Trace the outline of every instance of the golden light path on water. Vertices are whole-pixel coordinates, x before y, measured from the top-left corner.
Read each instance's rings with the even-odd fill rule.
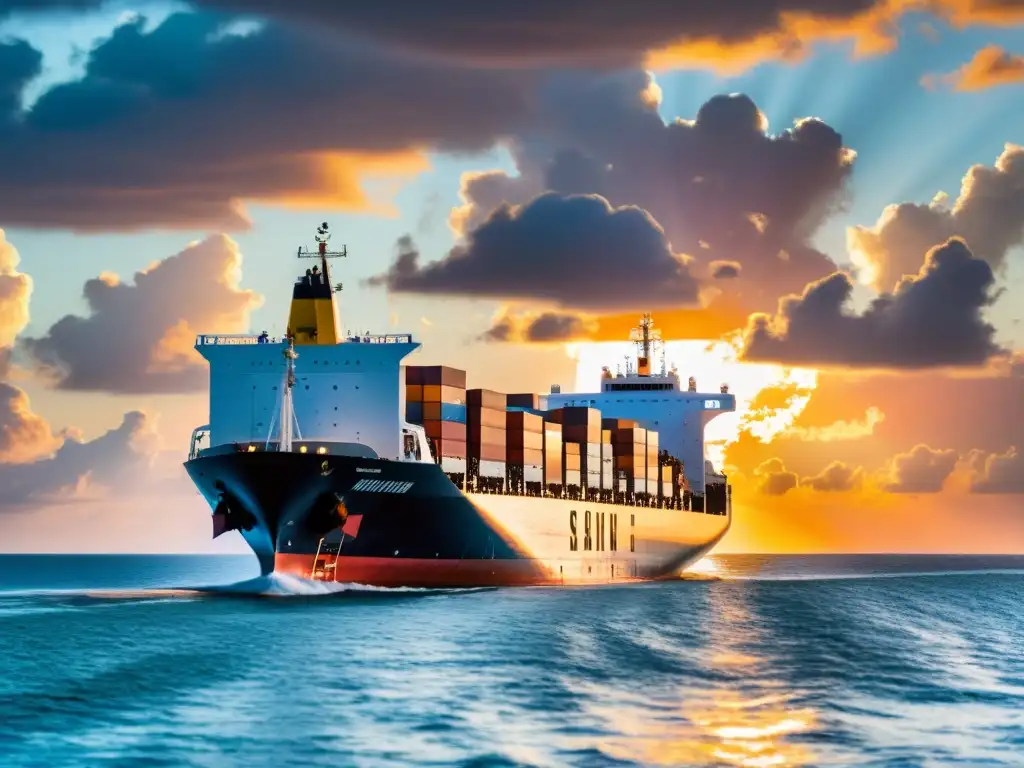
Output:
[[[736,400],[736,412],[718,416],[708,424],[705,434],[706,446],[705,453],[718,469],[722,468],[726,446],[737,439],[741,428],[746,429],[763,442],[767,442],[790,427],[806,406],[817,383],[817,372],[809,369],[787,368],[777,365],[741,362],[737,361],[737,347],[726,341],[667,341],[665,345],[665,359],[669,370],[675,363],[683,387],[690,376],[695,376],[698,392],[718,393],[720,385],[727,382]],[[614,373],[618,367],[623,367],[627,357],[635,363],[636,347],[628,342],[594,342],[567,344],[567,352],[577,363],[576,391],[587,392],[598,391],[603,366],[609,366]],[[750,408],[756,396],[768,387],[792,386],[797,392],[781,409]],[[660,371],[661,360],[655,359],[654,370]]]
[[[712,674],[672,675],[638,690],[628,681],[605,683],[566,678],[562,683],[581,696],[587,715],[598,719],[610,735],[600,738],[598,748],[609,757],[653,766],[712,765],[758,768],[809,766],[821,761],[800,738],[818,729],[818,714],[806,704],[806,699],[778,674],[779,660],[771,656],[772,638],[767,636],[763,619],[751,608],[743,592],[723,584],[705,590],[706,609],[690,616],[693,626],[670,622],[661,627],[638,628],[625,620],[620,628],[633,642],[662,657],[672,658],[684,668],[711,670]],[[705,559],[708,570],[714,569],[713,558]],[[700,638],[695,647],[691,636]]]

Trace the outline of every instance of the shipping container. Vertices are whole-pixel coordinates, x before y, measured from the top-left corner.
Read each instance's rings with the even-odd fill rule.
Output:
[[[671,499],[673,495],[671,482],[662,482],[661,486],[662,490],[661,496],[666,499]]]
[[[517,447],[508,446],[506,449],[506,459],[509,464],[527,465],[534,464],[543,466],[544,454],[542,449],[527,448],[525,449]]]
[[[615,469],[618,471],[624,471],[628,474],[635,477],[647,477],[646,463],[646,459],[643,455],[621,454],[615,457]]]
[[[506,443],[510,448],[514,447],[522,449],[530,449],[543,450],[543,432],[528,432],[514,431],[509,429],[506,435]]]
[[[601,423],[602,429],[608,430],[613,432],[618,429],[633,428],[638,426],[637,421],[630,419],[608,418],[602,418]]]
[[[466,458],[468,454],[467,451],[467,443],[463,441],[448,439],[429,438],[433,448],[435,463],[438,457],[449,457]]]
[[[466,415],[466,422],[471,425],[476,424],[505,430],[507,423],[507,413],[503,410],[498,410],[487,408],[481,408],[471,404],[467,406]]]
[[[579,469],[573,470],[566,469],[564,472],[564,476],[563,485],[570,486],[581,486],[581,479]]]
[[[641,448],[646,454],[647,430],[637,427],[631,427],[627,428],[617,429],[613,431],[613,445],[624,445],[631,444],[643,447]]]
[[[542,406],[542,396],[538,394],[528,393],[507,394],[506,401],[506,407],[516,407],[540,410]]]
[[[507,473],[506,463],[502,460],[489,460],[481,457],[478,462],[472,462],[476,471],[477,476],[488,478],[505,478]]]
[[[465,404],[466,395],[465,390],[450,386],[428,384],[423,386],[423,393],[422,398],[423,402]]]
[[[469,457],[478,459],[482,461],[495,461],[504,463],[506,459],[506,447],[503,445],[499,445],[484,443],[480,444],[470,441],[467,447]]]
[[[479,424],[470,422],[467,426],[468,441],[472,444],[485,444],[506,446],[506,430],[502,428],[483,426]]]
[[[544,476],[545,484],[562,484],[562,449],[561,428],[558,424],[545,423],[544,438]]]
[[[670,465],[661,465],[661,477],[662,481],[671,483],[673,480],[673,467]]]
[[[563,453],[566,454],[578,456],[581,454],[580,444],[575,442],[570,442],[563,437]]]
[[[588,443],[581,446],[581,470],[584,472],[600,472],[601,454],[601,443]]]
[[[543,466],[539,465],[524,465],[523,470],[524,479],[526,483],[535,483],[540,484],[544,482]]]
[[[567,426],[592,426],[599,430],[601,429],[601,415],[599,409],[582,406],[566,406],[548,411],[547,417],[549,421]]]
[[[407,402],[422,402],[424,389],[422,384],[406,384],[406,398]]]
[[[599,443],[602,430],[598,427],[594,426],[569,424],[563,425],[563,433],[564,439],[582,443]]]
[[[442,455],[439,462],[442,471],[448,474],[455,474],[465,476],[467,469],[467,459],[463,456],[457,457]],[[461,479],[458,484],[461,486]]]
[[[457,422],[437,421],[428,421],[424,420],[423,425],[424,429],[428,437],[450,440],[467,441],[467,432],[466,425]]]
[[[477,407],[504,411],[507,405],[506,394],[484,389],[470,389],[466,391],[467,403],[468,405]]]
[[[614,490],[614,478],[615,476],[613,460],[610,455],[606,458],[602,458],[601,469],[601,489],[605,491],[610,491]]]
[[[642,494],[647,493],[647,486],[646,479],[640,478],[634,478],[630,490],[635,494]]]
[[[466,423],[467,419],[467,415],[466,406],[462,404],[445,402],[424,402],[422,405],[422,412],[424,420],[451,421],[462,423]]]
[[[515,431],[526,432],[542,433],[544,426],[544,419],[539,415],[524,411],[509,411],[505,412],[506,427],[509,432]]]
[[[466,385],[466,371],[445,366],[406,366],[406,384],[441,385],[465,390]]]
[[[563,467],[565,471],[572,470],[578,472],[581,470],[580,463],[580,456],[577,454],[570,454],[572,453],[564,455],[563,460]]]
[[[422,402],[414,401],[408,401],[406,404],[406,421],[415,424],[422,424],[424,417],[424,411]]]

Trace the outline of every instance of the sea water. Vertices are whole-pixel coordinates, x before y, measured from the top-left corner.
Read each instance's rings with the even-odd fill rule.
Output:
[[[776,557],[712,556],[698,567],[701,576],[660,584],[565,589],[387,590],[259,577],[253,557],[18,557],[0,556],[0,766],[517,766],[827,766],[1024,766],[1024,558],[865,556]]]

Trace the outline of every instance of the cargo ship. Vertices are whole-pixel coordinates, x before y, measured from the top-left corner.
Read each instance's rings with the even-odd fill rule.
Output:
[[[336,304],[342,285],[331,283],[331,261],[348,255],[345,247],[332,250],[328,224],[319,226],[312,249],[299,248],[297,256],[314,264],[294,282],[286,335],[198,335],[195,348],[210,363],[209,423],[194,429],[185,469],[212,509],[212,536],[238,531],[258,558],[262,573],[285,572],[302,578],[392,587],[454,587],[595,584],[672,578],[706,553],[727,533],[731,522],[731,485],[704,457],[704,426],[718,414],[735,410],[735,400],[723,384],[715,394],[700,394],[692,377],[684,391],[676,369],[665,370],[663,345],[649,315],[644,315],[632,336],[639,354],[621,370],[604,369],[597,393],[506,393],[468,386],[467,372],[453,367],[407,365],[406,358],[420,346],[410,334],[341,335]],[[652,354],[661,345],[661,371],[652,370]]]

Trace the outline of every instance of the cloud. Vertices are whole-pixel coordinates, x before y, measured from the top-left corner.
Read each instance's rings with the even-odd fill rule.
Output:
[[[100,231],[148,227],[235,230],[249,227],[244,201],[259,201],[324,210],[375,208],[360,186],[363,176],[411,175],[427,168],[420,149],[482,150],[532,120],[533,97],[543,73],[481,69],[401,57],[355,38],[270,23],[243,34],[224,34],[234,17],[205,13],[176,13],[148,32],[143,17],[127,21],[89,52],[82,78],[50,87],[22,114],[19,97],[26,84],[41,71],[41,54],[22,41],[0,43],[0,201],[6,225]]]
[[[921,253],[955,235],[963,238],[975,254],[998,270],[1004,266],[1008,250],[1024,243],[1024,146],[1007,144],[993,166],[974,165],[965,173],[959,195],[951,208],[942,194],[929,204],[904,203],[888,206],[873,227],[852,227],[847,230],[848,248],[855,260],[868,266],[877,290],[890,290],[903,276],[917,272]]]
[[[953,72],[940,76],[928,75],[922,81],[926,87],[932,88],[941,84],[950,86],[957,91],[976,91],[1000,86],[1024,83],[1024,56],[1013,54],[996,45],[990,45],[978,50],[971,60]]]
[[[206,366],[193,348],[197,333],[233,333],[247,330],[250,312],[262,304],[262,298],[250,290],[240,288],[242,255],[234,241],[223,235],[211,236],[135,274],[133,284],[122,283],[116,276],[105,274],[86,282],[83,292],[91,313],[85,317],[65,315],[41,337],[24,339],[23,344],[40,365],[56,372],[61,389],[132,393],[161,393],[199,390],[206,386]]]
[[[982,451],[974,451],[969,454],[967,460],[972,470],[971,491],[977,493],[1019,494],[1024,493],[1024,454],[1020,453],[1016,447],[1012,446],[1005,453],[986,453]]]
[[[881,486],[886,490],[893,493],[936,493],[941,491],[945,482],[953,472],[959,460],[959,454],[954,450],[936,450],[924,444],[918,444],[908,452],[895,455],[890,461],[885,480]]]
[[[16,337],[29,323],[29,302],[32,291],[32,281],[29,276],[17,271],[20,258],[18,252],[6,239],[4,230],[0,228],[0,350],[12,346]]]
[[[550,192],[521,207],[503,205],[440,260],[422,266],[410,238],[400,240],[398,257],[388,272],[370,280],[371,284],[385,285],[393,292],[399,292],[545,301],[576,309],[625,310],[679,306],[698,302],[698,284],[687,268],[687,259],[674,253],[661,227],[644,211],[635,207],[612,208],[606,200],[596,195],[561,196]]]
[[[52,454],[61,444],[62,438],[52,432],[50,425],[46,420],[32,411],[28,396],[22,389],[0,380],[0,464],[14,464],[34,461],[43,456]]]
[[[140,412],[128,412],[120,426],[91,441],[83,442],[68,438],[50,458],[20,465],[0,464],[0,511],[24,509],[27,504],[43,500],[72,500],[86,490],[98,485],[111,488],[120,493],[136,488],[152,463],[156,451],[155,434],[146,415]]]
[[[857,420],[840,420],[824,426],[793,426],[785,431],[784,436],[798,438],[805,441],[828,442],[859,439],[873,435],[876,426],[885,420],[884,414],[876,407],[869,407],[865,413],[863,419]]]
[[[995,328],[982,319],[982,310],[994,302],[994,275],[989,264],[975,257],[961,239],[953,239],[929,251],[917,276],[902,278],[892,294],[884,293],[875,298],[862,314],[851,314],[845,310],[854,286],[848,274],[838,272],[806,287],[802,295],[782,298],[776,316],[752,315],[744,336],[743,359],[824,366],[913,369],[943,366],[978,366],[1002,350],[994,341]]]
[[[841,135],[822,121],[808,118],[779,133],[768,133],[767,120],[750,98],[741,94],[715,96],[700,107],[694,120],[663,121],[658,110],[658,92],[648,72],[619,72],[600,77],[566,72],[550,79],[540,93],[541,129],[513,136],[513,153],[518,175],[494,171],[464,175],[460,194],[465,203],[454,210],[450,222],[458,234],[478,226],[500,202],[522,205],[547,190],[567,194],[600,194],[614,206],[635,205],[648,211],[662,226],[676,251],[693,256],[701,273],[710,275],[709,263],[726,260],[740,265],[741,275],[718,287],[742,298],[748,309],[771,308],[779,296],[835,271],[836,265],[808,243],[820,224],[843,199],[855,154],[843,146]]]
[[[655,0],[632,0],[626,13],[614,0],[595,2],[576,0],[511,6],[442,0],[426,5],[416,2],[396,4],[344,3],[317,0],[193,0],[201,4],[243,11],[284,16],[371,36],[399,50],[415,52],[425,57],[455,58],[479,65],[568,65],[617,66],[639,63],[646,54],[657,65],[704,63],[732,72],[767,58],[790,60],[802,56],[815,41],[853,40],[858,54],[877,54],[896,47],[898,18],[910,10],[932,10],[954,23],[1010,23],[1024,16],[1016,0],[915,2],[891,0],[833,0],[827,4],[810,0],[779,0],[744,4],[666,3]]]
[[[862,484],[864,473],[861,467],[851,467],[840,461],[833,461],[820,473],[815,476],[803,478],[799,484],[804,487],[823,492],[846,492],[858,489]]]
[[[593,337],[598,329],[598,324],[593,318],[576,314],[553,311],[514,314],[506,311],[500,314],[488,330],[481,335],[481,340],[491,342],[550,343],[589,339]]]
[[[754,475],[759,478],[758,488],[759,492],[766,495],[777,496],[784,495],[798,486],[799,482],[797,475],[793,472],[787,471],[782,461],[777,458],[772,458],[759,465],[754,471]]]

